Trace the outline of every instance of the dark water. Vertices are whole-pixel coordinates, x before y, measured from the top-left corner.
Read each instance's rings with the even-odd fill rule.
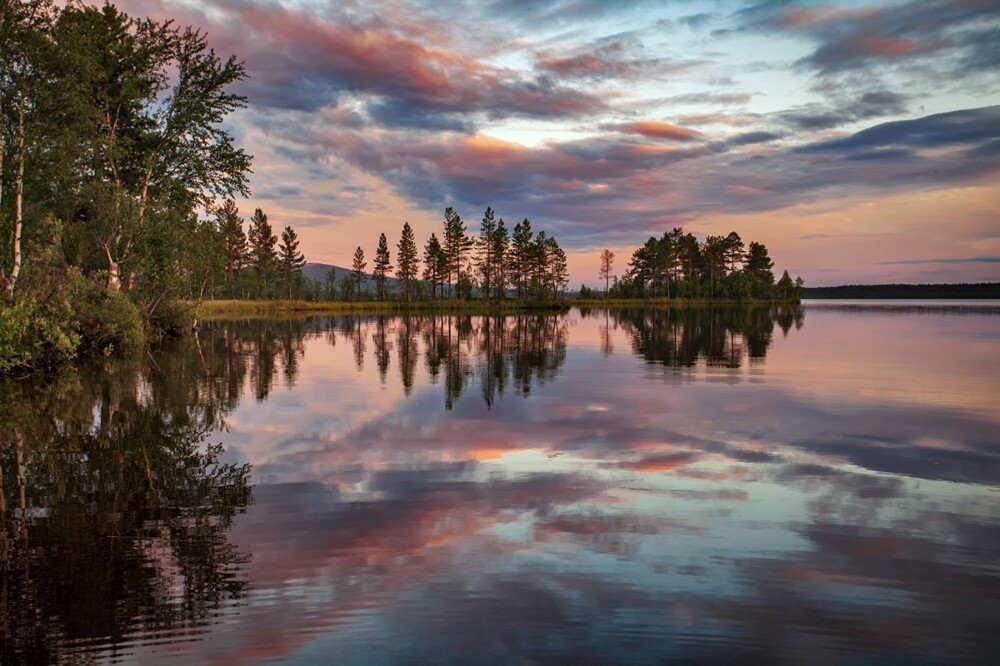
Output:
[[[1000,309],[823,307],[800,310],[576,311],[564,316],[363,318],[348,317],[208,323],[198,337],[128,362],[0,383],[2,489],[0,663],[287,663],[997,663],[1000,645]]]

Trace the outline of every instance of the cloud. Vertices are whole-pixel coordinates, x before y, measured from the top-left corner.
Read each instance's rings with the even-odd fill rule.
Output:
[[[739,146],[766,143],[780,139],[784,136],[778,133],[766,131],[755,131],[751,132],[746,132],[737,134],[726,139],[726,144],[730,146]]]
[[[881,265],[909,265],[933,263],[948,264],[981,263],[1000,263],[1000,256],[978,256],[980,257],[948,258],[916,259],[877,262]]]
[[[776,131],[748,132],[717,140],[671,124],[655,121],[610,124],[618,133],[529,147],[480,135],[428,135],[404,132],[362,132],[316,124],[280,128],[282,141],[294,147],[299,158],[325,162],[332,155],[385,180],[399,193],[430,211],[438,211],[448,202],[456,202],[462,215],[477,214],[489,204],[507,219],[531,218],[555,235],[565,247],[586,246],[607,229],[607,220],[614,218],[617,232],[643,237],[653,230],[685,225],[708,214],[734,214],[773,210],[817,200],[829,191],[844,193],[887,192],[981,182],[1000,171],[1000,164],[989,154],[978,155],[976,149],[996,139],[1000,107],[986,107],[874,125],[853,134],[806,143]]]
[[[617,16],[630,12],[639,12],[662,3],[662,0],[493,0],[485,6],[485,14],[495,19],[499,18],[516,24],[533,26],[570,24],[598,20],[610,14]]]
[[[432,116],[443,114],[568,118],[584,116],[605,110],[605,104],[597,95],[556,84],[549,79],[491,65],[457,50],[453,41],[427,16],[414,16],[387,5],[382,12],[365,13],[333,8],[325,14],[263,1],[216,0],[200,12],[187,6],[164,1],[159,12],[175,14],[179,22],[199,25],[209,33],[213,46],[219,51],[236,53],[246,64],[249,77],[239,90],[249,96],[252,107],[314,112],[351,98],[370,108],[374,121],[412,128],[467,130],[473,119],[436,121]]]
[[[916,119],[884,123],[858,132],[848,137],[815,143],[799,149],[801,152],[852,151],[850,150],[890,147],[900,147],[912,149],[926,149],[948,147],[973,143],[983,143],[1000,138],[1000,105],[938,114]]]
[[[659,121],[635,121],[633,122],[603,125],[602,129],[611,130],[629,134],[636,134],[652,138],[665,139],[684,142],[697,139],[701,137],[698,132],[682,127]]]
[[[615,37],[591,46],[575,47],[563,52],[551,50],[540,51],[536,57],[535,67],[545,73],[563,79],[580,79],[596,81],[607,79],[617,79],[629,81],[654,79],[671,74],[687,72],[703,64],[703,61],[676,61],[662,57],[653,58],[646,56],[646,51],[638,39]]]
[[[675,95],[665,98],[666,102],[678,104],[706,104],[729,105],[743,105],[747,103],[752,99],[752,94],[743,92],[735,93],[706,92],[690,93]]]
[[[711,113],[698,113],[681,115],[677,117],[678,122],[687,125],[729,125],[737,127],[748,126],[760,121],[759,117],[750,115],[744,116],[740,116],[724,113],[713,112]]]
[[[812,53],[799,61],[799,65],[825,75],[837,74],[885,64],[912,66],[924,58],[946,59],[945,66],[952,71],[988,70],[1000,63],[996,42],[991,40],[998,28],[992,24],[1000,15],[1000,6],[991,0],[965,0],[961,2],[946,0],[913,0],[909,2],[879,6],[839,7],[831,5],[803,6],[780,2],[761,2],[737,13],[740,25],[753,29],[782,32],[809,38],[817,44]]]
[[[907,97],[887,90],[873,90],[862,93],[853,98],[843,99],[833,96],[827,104],[812,104],[783,111],[776,114],[777,119],[795,129],[809,131],[824,130],[859,121],[889,115],[898,115],[905,112]]]

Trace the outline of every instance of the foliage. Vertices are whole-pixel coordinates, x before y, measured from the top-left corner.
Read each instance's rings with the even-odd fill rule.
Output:
[[[22,299],[11,305],[0,306],[0,374],[31,369],[48,368],[75,356],[79,341],[79,336],[68,321],[33,299]]]
[[[144,321],[140,308],[122,291],[107,291],[99,273],[89,278],[76,277],[71,279],[71,296],[76,314],[80,339],[79,351],[83,354],[98,354],[107,355],[117,350],[135,349],[142,346],[146,339]]]
[[[162,336],[169,337],[178,337],[192,329],[196,320],[196,306],[194,302],[189,300],[172,299],[161,304],[149,322],[153,331]]]
[[[211,296],[219,285],[237,294],[246,253],[246,242],[232,194],[246,195],[250,157],[235,145],[223,123],[228,114],[245,105],[245,98],[227,90],[245,77],[244,67],[235,57],[219,58],[199,29],[179,27],[173,21],[132,17],[109,3],[97,8],[73,1],[58,7],[48,0],[12,0],[0,4],[0,143],[0,275],[4,287],[2,371],[47,365],[80,352],[105,354],[143,344],[147,329],[156,333],[180,330],[189,316],[174,301]],[[199,207],[216,210],[216,224],[197,220]]]
[[[0,374],[22,370],[48,368],[78,355],[102,355],[139,348],[146,340],[145,320],[138,305],[122,292],[109,292],[105,287],[106,278],[101,272],[85,278],[77,269],[69,269],[42,301],[25,296],[0,308]]]

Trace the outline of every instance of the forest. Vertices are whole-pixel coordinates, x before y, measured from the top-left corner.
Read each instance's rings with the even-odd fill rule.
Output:
[[[179,299],[191,285],[207,281],[219,246],[215,225],[202,223],[196,214],[226,196],[247,196],[251,158],[219,124],[229,113],[246,105],[246,99],[227,90],[246,76],[243,64],[234,57],[220,58],[199,30],[124,14],[111,4],[95,7],[72,2],[58,8],[51,0],[9,0],[0,5],[0,92],[0,216],[5,231],[0,237],[3,306],[0,315],[0,371],[51,365],[80,353],[104,353],[144,344],[148,336],[190,326],[190,306]]]

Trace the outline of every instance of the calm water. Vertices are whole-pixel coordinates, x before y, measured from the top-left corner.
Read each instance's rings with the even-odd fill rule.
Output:
[[[478,317],[347,317],[207,323],[199,336],[129,362],[0,384],[2,663],[599,663],[993,663],[1000,650],[1000,310],[809,305],[800,311],[577,311],[564,316]]]

